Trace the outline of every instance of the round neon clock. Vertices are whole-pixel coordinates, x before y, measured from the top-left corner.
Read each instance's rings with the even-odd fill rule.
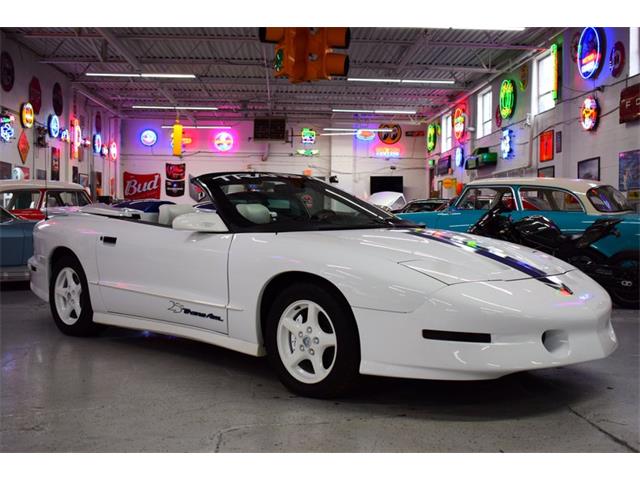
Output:
[[[93,152],[99,155],[102,149],[102,141],[101,136],[99,133],[95,133],[93,137]]]
[[[144,146],[151,147],[155,145],[157,143],[158,137],[157,133],[153,130],[151,129],[146,129],[141,133],[140,137],[140,141]]]
[[[501,84],[499,95],[499,100],[500,116],[504,119],[508,119],[513,115],[515,107],[516,97],[516,93],[514,81],[510,79],[505,79]]]
[[[462,107],[458,107],[454,112],[453,121],[453,125],[454,135],[456,140],[460,141],[464,134],[465,130],[465,115],[464,111]]]
[[[580,110],[580,119],[581,125],[584,130],[594,130],[597,126],[599,115],[599,105],[597,100],[593,97],[587,97],[583,102],[582,106]]]
[[[56,114],[52,114],[48,116],[47,127],[48,133],[51,138],[57,138],[60,134],[60,125],[59,118]]]
[[[226,152],[230,150],[233,146],[234,142],[233,136],[227,132],[224,131],[217,134],[214,139],[214,144],[217,149],[222,152]]]
[[[576,59],[579,73],[583,79],[595,77],[601,64],[602,54],[602,46],[599,33],[595,27],[587,27],[582,32],[579,39]]]
[[[432,151],[436,148],[437,138],[437,134],[436,125],[434,124],[429,124],[427,128],[427,140],[426,144],[427,148],[427,151],[431,152]]]
[[[34,109],[31,103],[27,102],[22,104],[21,111],[21,123],[24,128],[29,128],[33,127],[35,118],[35,114]]]
[[[118,151],[117,145],[115,141],[112,141],[109,147],[109,153],[111,160],[115,160],[114,161],[117,159]]]

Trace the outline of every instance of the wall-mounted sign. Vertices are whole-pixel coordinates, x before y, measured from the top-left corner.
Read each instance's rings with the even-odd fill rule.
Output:
[[[310,145],[315,144],[316,138],[316,131],[310,128],[302,128],[301,133],[301,143],[304,145]]]
[[[456,140],[461,141],[465,132],[466,128],[466,115],[463,107],[458,107],[454,110],[453,121],[453,129]]]
[[[183,136],[183,127],[177,120],[176,123],[173,125],[171,139],[172,137],[172,154],[175,156],[182,156]]]
[[[185,180],[170,180],[166,179],[165,182],[165,192],[167,196],[172,197],[180,197],[184,195],[185,191]]]
[[[0,118],[0,141],[7,143],[15,136],[15,132],[13,125],[15,121],[15,116],[10,113],[5,113],[3,112]]]
[[[83,143],[82,134],[82,130],[78,119],[74,119],[72,122],[72,142],[71,155],[73,159],[79,159],[79,151],[80,147]]]
[[[96,112],[94,120],[94,127],[96,132],[101,134],[102,132],[102,121],[101,114],[100,112]]]
[[[425,136],[425,131],[423,130],[413,130],[409,131],[406,131],[405,134],[408,137],[421,137]]]
[[[222,152],[226,152],[232,149],[234,143],[234,139],[232,135],[226,131],[222,131],[217,134],[214,138],[214,145],[216,149]]]
[[[463,166],[464,162],[464,152],[462,147],[458,146],[455,150],[454,158],[456,167],[460,167]]]
[[[319,154],[319,149],[297,149],[296,152],[297,155],[306,156],[314,156]]]
[[[30,146],[26,134],[25,130],[22,130],[21,134],[19,138],[17,147],[23,164],[26,163],[27,158],[30,148]]]
[[[640,83],[626,88],[621,91],[620,100],[620,104],[619,123],[625,123],[638,120],[640,119]]]
[[[101,134],[97,133],[93,135],[93,152],[97,154],[100,154],[102,149],[102,141]]]
[[[63,112],[63,97],[62,88],[59,83],[55,82],[53,86],[52,95],[52,102],[54,113],[59,116],[61,116]]]
[[[427,152],[431,152],[435,150],[437,143],[438,131],[437,125],[432,123],[428,125],[427,130],[427,138],[426,142]]]
[[[0,82],[2,89],[8,92],[12,89],[14,84],[15,78],[15,70],[12,58],[8,52],[2,51],[0,55]]]
[[[31,80],[29,86],[29,102],[32,104],[35,114],[39,114],[41,108],[42,102],[42,95],[41,86],[38,78],[34,76]]]
[[[366,142],[372,141],[375,139],[376,135],[375,133],[369,130],[364,129],[360,129],[356,131],[356,138],[359,140],[364,141],[368,141]]]
[[[400,147],[384,147],[380,146],[375,148],[375,153],[377,157],[390,158],[400,158]]]
[[[60,162],[61,152],[60,148],[52,147],[51,150],[51,180],[59,181],[60,177]]]
[[[503,159],[511,159],[514,155],[514,139],[513,141],[514,134],[513,130],[509,129],[502,130],[501,145],[501,153]]]
[[[107,145],[105,144],[103,144],[101,148],[100,155],[105,158],[107,157],[109,153],[109,149]]]
[[[109,146],[109,153],[110,159],[114,161],[117,159],[118,153],[118,149],[117,145],[115,141],[112,141]]]
[[[599,105],[597,100],[593,97],[587,97],[583,102],[580,111],[580,121],[581,125],[584,130],[593,130],[596,128],[599,117]]]
[[[170,180],[184,180],[186,175],[186,163],[165,163],[165,170],[166,178]]]
[[[158,137],[157,133],[151,129],[147,129],[140,133],[140,141],[144,146],[151,147],[157,143]]]
[[[380,130],[392,130],[390,131],[378,131],[378,137],[381,142],[385,144],[390,145],[397,143],[401,139],[402,135],[402,130],[400,125],[394,124],[381,124],[379,127]]]
[[[596,76],[601,64],[602,54],[602,46],[598,30],[594,27],[586,27],[582,32],[579,39],[576,59],[579,73],[582,78],[586,79],[591,78]]]
[[[60,140],[67,143],[70,143],[71,137],[70,139],[70,134],[69,129],[65,128],[61,128],[60,133]]]
[[[553,100],[557,101],[559,97],[559,85],[561,84],[560,80],[561,70],[560,66],[561,56],[561,49],[557,43],[553,43],[551,47],[552,65],[553,70],[552,87],[551,91]]]
[[[500,115],[502,119],[509,119],[513,115],[515,107],[516,97],[516,93],[515,86],[513,80],[509,79],[505,79],[501,84],[499,95],[499,101]]]
[[[526,91],[527,87],[528,87],[529,71],[529,65],[530,64],[526,63],[520,67],[519,72],[519,78],[518,85],[521,91]]]
[[[553,160],[554,156],[554,130],[548,130],[540,133],[539,148],[539,161],[544,162]]]
[[[455,178],[448,177],[443,179],[442,184],[443,188],[448,189],[455,188],[457,182]]]
[[[161,176],[160,173],[144,174],[137,174],[126,172],[123,173],[124,193],[124,198],[127,200],[150,199],[160,199],[160,180]]]
[[[59,117],[55,114],[50,114],[47,121],[47,127],[48,133],[51,138],[57,138],[60,134],[60,124]]]
[[[33,127],[35,119],[35,113],[33,107],[30,102],[26,102],[22,104],[20,113],[21,121],[23,128],[27,129]]]
[[[625,64],[625,49],[624,45],[621,41],[617,41],[611,51],[609,57],[609,68],[611,72],[612,76],[617,77],[621,74],[624,68]]]

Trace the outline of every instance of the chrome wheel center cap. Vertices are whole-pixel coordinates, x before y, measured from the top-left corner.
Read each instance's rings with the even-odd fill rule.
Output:
[[[309,348],[311,345],[311,338],[309,336],[305,336],[303,339],[303,343],[306,348]]]

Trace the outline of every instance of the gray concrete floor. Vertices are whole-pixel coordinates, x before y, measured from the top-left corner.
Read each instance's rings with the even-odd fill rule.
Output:
[[[13,287],[0,292],[0,322],[2,369],[0,400],[0,452],[28,451],[189,451],[228,452],[319,451],[498,452],[531,451],[554,452],[630,452],[639,450],[639,346],[638,317],[635,311],[616,310],[613,323],[620,340],[620,347],[610,358],[575,366],[513,375],[492,381],[468,383],[387,379],[366,376],[353,397],[336,401],[323,401],[296,397],[283,388],[265,361],[215,347],[177,338],[111,328],[95,339],[67,338],[56,329],[47,306],[27,290]]]

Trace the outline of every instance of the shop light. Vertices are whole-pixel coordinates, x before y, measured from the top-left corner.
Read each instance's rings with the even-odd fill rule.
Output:
[[[218,107],[200,106],[173,106],[151,105],[134,105],[130,108],[135,109],[163,110],[201,110],[214,111],[218,110]]]
[[[488,27],[428,27],[434,29],[445,29],[466,30],[489,31],[522,31],[526,30],[526,27],[500,27],[496,28]]]
[[[332,109],[332,113],[363,113],[386,114],[403,114],[412,115],[416,114],[416,110],[370,110],[348,109]]]
[[[359,131],[381,132],[386,133],[394,131],[390,128],[323,128],[323,131],[347,132],[356,133]]]
[[[184,130],[185,129],[210,129],[214,130],[219,129],[229,129],[232,127],[228,126],[206,125],[183,125]],[[161,128],[164,129],[172,129],[174,125],[162,125]]]
[[[400,83],[423,84],[455,84],[455,80],[441,79],[394,79],[372,78],[347,78],[347,81],[364,82],[389,83]]]
[[[197,75],[191,74],[179,74],[157,73],[123,73],[93,72],[87,72],[84,76],[95,77],[113,77],[136,78],[176,78],[195,79]]]

